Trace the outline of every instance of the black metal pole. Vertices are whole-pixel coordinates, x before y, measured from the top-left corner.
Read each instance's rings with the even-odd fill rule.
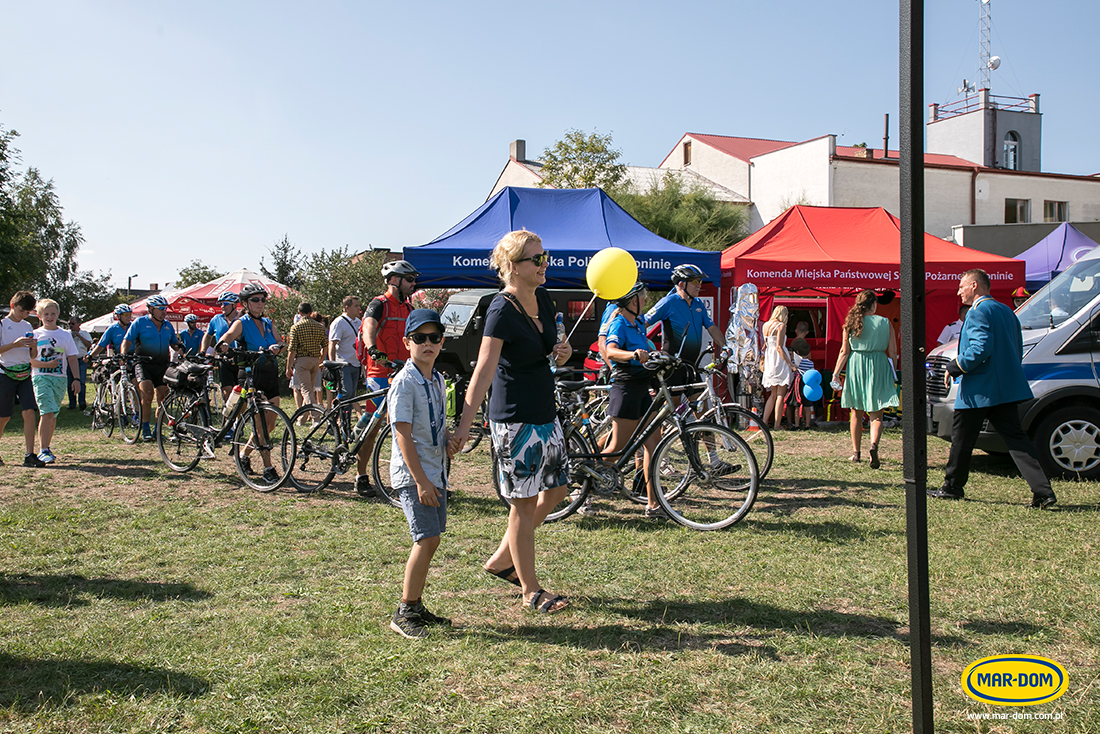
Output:
[[[901,316],[901,373],[903,388],[903,446],[906,506],[911,682],[913,733],[933,734],[928,562],[927,503],[927,476],[925,350],[924,175],[923,80],[924,0],[900,0],[900,47],[899,64],[901,257],[900,262]]]

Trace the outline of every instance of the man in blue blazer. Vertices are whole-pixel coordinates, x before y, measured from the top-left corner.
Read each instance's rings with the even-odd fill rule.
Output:
[[[957,358],[949,363],[945,380],[949,388],[952,378],[961,377],[954,407],[951,448],[942,488],[927,491],[929,496],[942,499],[962,499],[968,477],[972,452],[986,419],[1003,438],[1015,463],[1032,490],[1033,497],[1029,507],[1037,509],[1050,509],[1056,504],[1056,497],[1038,459],[1035,448],[1020,425],[1018,403],[1034,397],[1022,369],[1022,337],[1021,326],[1013,311],[990,296],[990,281],[986,271],[973,268],[962,275],[958,292],[963,304],[970,306],[961,331]]]

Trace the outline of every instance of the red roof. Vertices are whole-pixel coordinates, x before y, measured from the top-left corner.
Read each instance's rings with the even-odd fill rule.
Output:
[[[697,140],[731,156],[748,162],[754,157],[799,144],[798,142],[687,133],[693,140]],[[925,153],[925,164],[930,165],[962,167],[968,168],[983,167],[978,164],[952,155]],[[863,151],[868,150],[861,147],[836,145],[836,156],[864,160]],[[900,160],[900,151],[890,150],[886,157],[880,148],[871,149],[873,160],[880,161],[886,159],[896,161]]]
[[[762,288],[875,289],[900,287],[900,221],[881,208],[812,207],[796,205],[743,241],[722,252],[723,281],[732,274],[734,286],[750,282]],[[979,266],[990,274],[994,291],[1014,288],[1024,283],[1024,262],[967,248],[925,233],[926,282],[928,289],[955,289],[961,273]]]
[[[982,168],[983,166],[956,156],[943,154],[925,153],[925,165],[934,165],[973,168]],[[856,158],[865,160],[863,152],[868,149],[860,147],[838,145],[835,149],[837,156]],[[888,155],[884,156],[881,148],[870,149],[874,160],[880,161],[886,159],[900,161],[900,151],[890,149]]]

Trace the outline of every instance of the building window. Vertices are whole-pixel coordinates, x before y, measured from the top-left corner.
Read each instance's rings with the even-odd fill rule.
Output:
[[[1069,221],[1068,216],[1068,203],[1063,201],[1044,201],[1044,222],[1052,223],[1055,222],[1064,222]]]
[[[685,167],[691,165],[691,141],[684,142],[682,147],[683,153],[683,164]]]
[[[1003,167],[1009,170],[1019,170],[1019,137],[1014,131],[1009,131],[1006,135],[1004,140],[1003,159]]]
[[[1030,200],[1020,199],[1009,199],[1005,198],[1005,223],[1030,223]]]

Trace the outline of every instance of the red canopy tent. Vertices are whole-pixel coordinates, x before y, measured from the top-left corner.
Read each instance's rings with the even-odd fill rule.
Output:
[[[263,287],[271,295],[283,297],[291,292],[288,287],[245,268],[243,268],[206,283],[193,285],[175,292],[175,296],[182,296],[214,305],[218,296],[227,291],[239,293],[244,286],[250,283],[255,283]]]
[[[736,297],[736,287],[751,282],[760,289],[761,321],[767,319],[776,300],[816,297],[825,301],[828,309],[824,363],[816,366],[831,368],[840,350],[842,321],[860,290],[898,290],[900,277],[900,221],[881,208],[814,207],[797,205],[752,235],[722,253],[722,286],[731,289],[730,300]],[[969,249],[925,233],[926,289],[926,345],[931,349],[944,326],[956,320],[958,308],[957,285],[963,271],[978,267],[990,274],[993,297],[1010,304],[1012,290],[1024,284],[1025,266],[1022,261]],[[878,312],[888,317],[897,316],[897,300]]]

